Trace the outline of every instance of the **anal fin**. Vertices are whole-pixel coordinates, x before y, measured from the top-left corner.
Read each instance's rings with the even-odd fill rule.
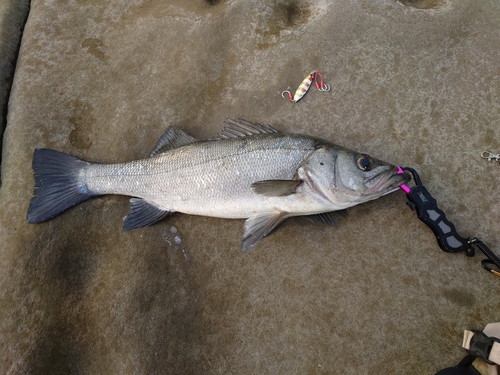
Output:
[[[138,198],[132,198],[130,201],[130,212],[124,219],[124,224],[123,229],[126,231],[142,227],[151,225],[173,213],[173,212],[168,210],[162,209],[153,204],[150,203],[145,200]]]
[[[267,235],[287,217],[287,212],[275,211],[253,215],[245,221],[242,245],[242,251],[247,251],[256,245],[261,239]]]

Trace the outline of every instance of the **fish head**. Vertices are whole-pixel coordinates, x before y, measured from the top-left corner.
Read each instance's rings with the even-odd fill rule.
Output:
[[[381,197],[396,190],[403,184],[409,181],[410,177],[406,174],[398,174],[398,167],[364,154],[333,145],[319,145],[316,149],[308,158],[299,172],[310,187],[313,190],[321,196],[340,208],[345,208]]]

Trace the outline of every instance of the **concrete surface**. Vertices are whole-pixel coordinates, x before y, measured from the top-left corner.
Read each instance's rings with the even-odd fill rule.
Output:
[[[23,29],[28,15],[30,0],[5,0],[0,3],[0,155],[1,153],[2,137],[6,123],[7,107],[12,82]],[[1,183],[1,174],[0,176],[0,185]]]
[[[456,363],[466,354],[460,347],[463,328],[480,328],[499,319],[499,279],[481,269],[481,258],[441,252],[431,231],[407,207],[401,191],[352,209],[349,218],[333,229],[298,218],[287,221],[248,253],[239,252],[243,221],[176,215],[148,228],[122,233],[122,217],[128,213],[128,197],[110,196],[90,200],[45,223],[31,226],[25,219],[33,188],[31,158],[35,147],[51,147],[91,161],[106,162],[124,161],[146,156],[169,125],[176,125],[199,139],[216,135],[226,117],[242,118],[275,126],[284,131],[314,135],[393,163],[415,167],[432,194],[463,236],[478,236],[498,252],[500,248],[499,164],[480,159],[481,150],[500,152],[498,125],[500,110],[500,3],[495,0],[252,1],[152,0],[32,0],[10,98],[3,151],[0,207],[0,372],[11,374],[136,374],[430,374]],[[310,70],[319,70],[333,90],[327,94],[312,89],[298,104],[292,104],[279,95],[284,89],[295,89]]]

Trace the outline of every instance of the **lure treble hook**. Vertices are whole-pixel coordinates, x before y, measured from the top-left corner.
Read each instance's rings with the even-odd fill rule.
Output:
[[[326,92],[330,91],[331,88],[330,85],[324,83],[323,77],[320,72],[315,72],[315,83],[316,87],[319,91]],[[318,82],[318,78],[319,76],[320,80]]]

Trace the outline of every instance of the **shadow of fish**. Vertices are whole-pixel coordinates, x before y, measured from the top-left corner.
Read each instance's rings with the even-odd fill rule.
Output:
[[[108,164],[90,163],[51,149],[36,149],[33,158],[35,185],[27,216],[29,223],[39,223],[50,219],[73,206],[95,196],[107,194],[131,195],[129,214],[124,218],[124,231],[150,225],[175,212],[224,218],[245,219],[242,250],[250,249],[287,217],[307,215],[313,220],[334,224],[329,214],[379,197],[394,191],[409,180],[408,174],[397,174],[397,167],[363,154],[340,147],[323,140],[308,136],[282,133],[270,126],[257,124],[240,119],[226,121],[224,130],[215,138],[207,140],[197,140],[176,127],[170,127],[162,136],[148,158],[124,163]]]

